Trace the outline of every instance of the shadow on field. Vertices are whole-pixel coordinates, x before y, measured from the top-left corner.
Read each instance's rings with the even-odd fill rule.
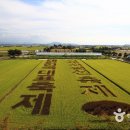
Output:
[[[82,106],[82,110],[90,114],[95,115],[103,116],[104,115],[113,115],[113,112],[117,110],[119,108],[121,108],[124,112],[129,113],[130,113],[130,104],[123,103],[114,101],[99,101],[95,102],[91,102],[87,103]]]

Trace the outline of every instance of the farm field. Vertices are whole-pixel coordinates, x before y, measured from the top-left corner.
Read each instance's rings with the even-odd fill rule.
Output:
[[[5,47],[0,46],[0,51],[8,51],[10,49],[14,49],[25,50],[32,51],[39,50],[43,50],[44,46],[3,46]]]
[[[124,81],[129,82],[127,76],[130,77],[128,73],[126,73],[130,71],[130,65],[128,64],[110,60],[82,60],[52,59],[47,60],[5,60],[0,62],[0,99],[2,99],[0,103],[0,128],[5,127],[5,125],[12,130],[19,129],[31,128],[37,130],[41,128],[52,129],[74,129],[78,128],[80,129],[84,128],[89,129],[129,129],[129,122],[116,123],[114,116],[108,115],[101,113],[101,110],[95,110],[91,113],[87,112],[83,109],[84,104],[92,102],[105,101],[113,101],[126,103],[130,104],[129,97],[130,99],[130,95],[121,89],[116,85],[99,73],[86,64],[88,64],[92,66],[99,71],[110,78],[115,82],[128,91],[130,90],[127,86],[127,84],[123,84]],[[113,69],[120,67],[119,71],[115,71],[114,73]],[[119,74],[124,71],[120,69],[122,68],[125,72],[120,75]],[[123,81],[119,82],[122,76]],[[114,76],[109,77],[112,73]],[[100,70],[100,65],[103,66]],[[109,68],[109,70],[106,69]]]
[[[130,64],[118,61],[112,60],[85,60],[86,63],[93,67],[100,72],[106,76],[110,79],[112,80],[121,86],[125,89],[130,93]]]
[[[19,83],[26,78],[26,76],[41,62],[37,60],[4,60],[6,61],[1,61],[0,64],[0,99],[2,98],[4,94],[9,92],[12,88],[16,86],[17,88],[18,83]]]

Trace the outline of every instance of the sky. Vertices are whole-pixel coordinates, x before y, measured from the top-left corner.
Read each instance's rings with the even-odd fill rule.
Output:
[[[0,0],[0,43],[42,43],[59,42],[66,43],[89,44],[130,44],[130,0]]]

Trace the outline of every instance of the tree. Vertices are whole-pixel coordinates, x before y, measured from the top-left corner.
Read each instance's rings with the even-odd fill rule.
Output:
[[[18,56],[22,54],[21,50],[16,49],[14,50],[10,49],[9,51],[8,49],[8,55],[13,58],[15,58],[15,56]]]
[[[57,46],[58,45],[54,44],[54,48],[57,48]]]
[[[44,52],[50,52],[51,48],[50,50],[50,47],[46,47],[45,49],[44,47]]]
[[[105,55],[106,55],[110,56],[111,54],[112,48],[104,46],[99,47],[97,48],[98,47],[93,47],[91,48],[93,52],[99,52]]]
[[[63,46],[62,49],[66,49],[66,46]]]
[[[75,50],[77,51],[75,52],[86,52],[86,49],[84,48],[80,48]]]
[[[129,55],[127,53],[124,53],[124,58],[125,58]]]
[[[113,57],[117,56],[117,52],[112,52],[112,56],[115,56]]]
[[[119,52],[118,57],[122,57],[122,53],[120,53]]]

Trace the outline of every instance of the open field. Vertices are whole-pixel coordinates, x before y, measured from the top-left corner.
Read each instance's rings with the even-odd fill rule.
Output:
[[[32,72],[35,67],[37,67],[38,64],[39,66],[40,61],[36,60],[4,60],[6,61],[1,61],[0,64],[0,101],[3,96],[14,88],[18,86],[20,82],[25,79],[28,74]]]
[[[107,77],[115,82],[121,86],[125,89],[130,93],[130,64],[118,61],[112,60],[86,60],[85,62],[96,69],[97,70],[103,74]]]
[[[0,99],[2,99],[0,103],[0,128],[4,127],[4,123],[5,125],[12,130],[16,128],[30,128],[32,127],[38,130],[39,128],[66,129],[84,128],[91,129],[129,129],[129,122],[117,123],[113,116],[106,115],[99,110],[101,115],[98,115],[97,109],[92,113],[87,113],[82,109],[84,104],[92,102],[104,101],[114,101],[126,103],[130,104],[129,100],[130,96],[126,91],[130,92],[129,82],[130,72],[130,65],[125,63],[109,60],[72,60],[66,59],[63,60],[51,59],[48,60],[5,60],[0,62]],[[121,86],[125,90],[123,90],[104,76],[105,75],[113,81]],[[100,72],[99,73],[92,68],[94,68]],[[92,66],[88,66],[88,64]]]
[[[4,46],[2,47],[1,45],[0,47],[0,51],[9,51],[7,50],[12,49],[25,50],[31,51],[38,50],[43,50],[44,48],[44,46],[6,46],[8,47]]]

